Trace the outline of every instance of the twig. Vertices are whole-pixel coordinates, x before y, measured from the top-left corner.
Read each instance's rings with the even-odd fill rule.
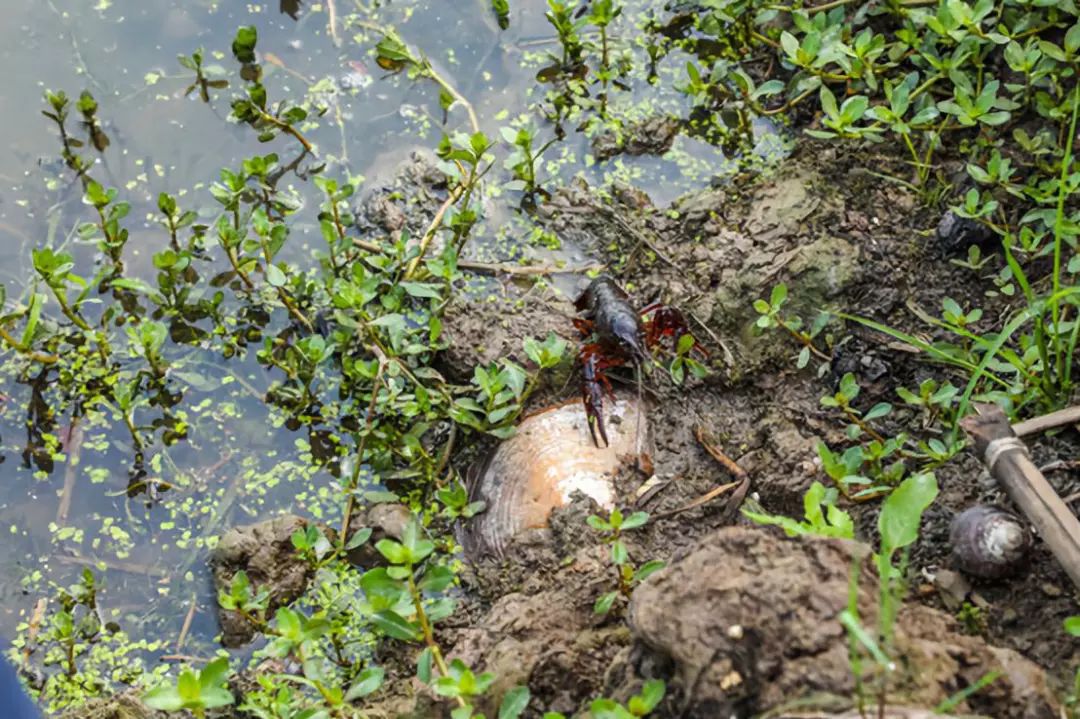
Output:
[[[341,47],[341,39],[338,31],[337,14],[337,10],[335,0],[327,0],[328,20],[329,31],[333,45],[336,47]]]
[[[690,502],[680,507],[652,515],[653,519],[658,519],[673,516],[705,504],[730,490],[735,488],[741,484],[740,480],[719,486]]]
[[[176,662],[197,663],[210,662],[210,658],[199,657],[191,655],[185,655],[177,653],[177,654],[164,655],[159,657],[159,661],[168,662]]]
[[[377,354],[379,363],[372,387],[372,394],[367,410],[367,414],[365,422],[365,432],[358,444],[355,461],[356,466],[344,512],[341,527],[341,545],[343,548],[349,539],[348,533],[355,502],[356,481],[362,469],[364,458],[364,451],[367,439],[371,435],[374,419],[375,409],[382,379],[382,375],[387,363],[387,359],[380,349]]]
[[[101,566],[110,571],[119,571],[131,574],[135,574],[159,578],[166,578],[170,574],[164,569],[144,564],[98,559],[90,559],[75,555],[58,555],[54,557],[58,562],[94,568]]]
[[[582,274],[594,271],[602,271],[606,265],[598,264],[575,266],[539,265],[517,265],[506,263],[490,263],[470,261],[458,261],[458,267],[482,274],[506,274],[518,276],[535,276],[555,274]]]
[[[181,650],[189,632],[197,606],[197,595],[193,592],[190,603],[190,607],[185,617],[180,633],[175,646],[177,655]]]
[[[65,469],[65,476],[56,515],[55,522],[59,527],[65,527],[71,506],[74,487],[78,476],[78,467],[81,453],[83,433],[79,423],[79,416],[73,416],[68,429],[66,446],[67,462]]]
[[[1074,406],[1032,418],[1015,424],[1011,427],[1018,437],[1025,437],[1041,433],[1048,430],[1067,425],[1080,423],[1080,406]]]
[[[703,448],[734,477],[736,481],[719,486],[681,507],[654,515],[655,518],[669,517],[700,506],[733,489],[736,490],[724,511],[725,516],[732,515],[741,503],[749,487],[749,476],[737,463],[721,451],[713,442],[702,427],[698,426],[694,428],[696,438]]]

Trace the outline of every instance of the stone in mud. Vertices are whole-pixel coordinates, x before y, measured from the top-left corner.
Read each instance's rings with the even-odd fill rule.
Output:
[[[679,131],[679,123],[676,118],[667,116],[656,116],[624,127],[606,131],[595,137],[592,142],[592,151],[597,161],[603,161],[620,154],[635,156],[648,154],[653,155],[661,155],[670,150]]]
[[[385,559],[374,546],[383,539],[401,540],[406,526],[412,517],[411,511],[402,504],[392,503],[378,503],[357,514],[349,526],[357,529],[366,527],[371,529],[372,533],[368,541],[348,552],[348,559],[352,564],[365,568],[385,564]],[[350,530],[350,536],[354,533]]]
[[[755,299],[768,298],[773,287],[784,281],[789,289],[785,313],[802,317],[808,322],[860,279],[860,250],[855,244],[836,234],[833,218],[842,209],[816,173],[797,169],[788,175],[778,177],[750,191],[736,203],[729,202],[730,190],[711,188],[681,198],[672,206],[681,216],[680,234],[695,241],[689,247],[702,247],[703,257],[682,257],[684,250],[675,254],[675,261],[685,273],[695,277],[694,286],[712,288],[697,301],[696,314],[712,319],[710,324],[722,335],[741,336],[739,365],[744,371],[782,353],[793,354],[786,343],[756,341],[752,326],[757,317],[751,306]]]
[[[552,333],[567,341],[568,346],[563,369],[569,370],[577,351],[578,335],[570,319],[577,314],[572,304],[563,299],[528,297],[519,302],[499,291],[489,296],[476,297],[457,294],[449,304],[443,318],[443,336],[449,346],[440,355],[439,367],[453,382],[471,382],[476,365],[486,366],[504,357],[524,366],[530,365],[523,347],[525,338],[544,339]],[[554,375],[544,372],[543,379],[557,385],[566,384],[566,371]]]
[[[804,537],[792,540],[759,528],[729,527],[708,536],[693,551],[637,588],[631,601],[630,620],[635,636],[654,652],[675,662],[674,691],[682,695],[687,717],[746,716],[778,708],[798,698],[812,695],[851,700],[856,690],[848,659],[848,637],[836,617],[847,605],[852,562],[864,562],[859,579],[858,602],[863,623],[872,627],[876,617],[875,580],[865,561],[870,549],[853,542]],[[1033,719],[1056,716],[1055,701],[1048,690],[1042,670],[1013,651],[988,646],[983,640],[954,633],[950,616],[925,606],[913,605],[901,610],[896,629],[896,652],[900,669],[889,698],[897,704],[932,707],[993,670],[1001,669],[1004,676],[957,708],[962,711],[984,712],[999,719]]]
[[[403,230],[407,230],[414,241],[419,241],[445,198],[448,178],[439,169],[433,156],[414,151],[409,159],[398,166],[391,178],[367,191],[356,208],[355,227],[368,239],[374,240],[379,235],[389,235],[391,239],[397,240]]]
[[[228,592],[234,576],[241,570],[245,571],[254,594],[264,589],[270,592],[268,614],[273,615],[277,608],[288,605],[303,594],[313,574],[311,567],[300,557],[291,541],[292,534],[307,527],[307,521],[297,516],[286,515],[259,523],[230,529],[222,535],[210,558],[216,597],[219,592]],[[217,607],[222,633],[222,644],[227,647],[240,647],[254,638],[255,631],[249,622],[235,612]]]
[[[995,244],[998,236],[984,224],[973,219],[959,216],[953,210],[948,210],[942,217],[936,229],[936,239],[943,252],[947,254],[957,254],[965,252],[968,246],[975,245],[986,248]]]

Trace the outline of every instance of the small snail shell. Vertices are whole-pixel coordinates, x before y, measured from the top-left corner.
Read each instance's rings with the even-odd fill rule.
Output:
[[[991,579],[1008,576],[1019,569],[1031,544],[1031,536],[1025,525],[1014,515],[1000,508],[984,505],[976,505],[955,516],[950,527],[950,542],[955,565],[963,572],[976,577]]]

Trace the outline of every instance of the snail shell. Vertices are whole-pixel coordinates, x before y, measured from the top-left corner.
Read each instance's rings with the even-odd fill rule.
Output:
[[[1020,519],[1011,513],[997,507],[977,504],[955,516],[950,527],[950,540],[955,565],[963,572],[976,577],[991,579],[1005,577],[1017,571],[1022,566],[1024,558],[1032,542],[1030,533]]]
[[[606,510],[613,508],[615,500],[614,478],[624,461],[636,455],[638,431],[645,437],[644,415],[641,404],[635,396],[619,394],[614,401],[606,400],[603,412],[609,445],[597,448],[592,440],[582,402],[578,400],[551,407],[531,415],[520,423],[514,436],[500,443],[471,484],[471,499],[486,502],[486,509],[470,521],[461,538],[469,554],[487,553],[502,556],[509,541],[526,530],[546,528],[551,511],[568,503],[574,491],[585,494]]]

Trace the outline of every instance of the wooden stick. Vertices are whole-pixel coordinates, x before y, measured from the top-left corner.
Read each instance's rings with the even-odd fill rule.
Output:
[[[726,521],[735,515],[748,490],[750,481],[746,472],[733,460],[721,451],[714,443],[703,428],[699,426],[694,428],[695,435],[702,447],[734,477],[736,481],[719,486],[681,507],[656,514],[654,518],[662,518],[669,517],[702,505],[731,490],[735,490],[724,511],[723,515]]]
[[[1017,423],[1012,428],[1017,437],[1024,437],[1036,434],[1065,425],[1080,423],[1080,406],[1074,406]]]
[[[741,484],[738,480],[719,486],[684,505],[675,509],[669,510],[652,515],[654,519],[658,519],[673,516],[705,504],[730,490],[735,488]]]
[[[178,638],[175,647],[175,653],[180,654],[188,634],[196,611],[197,603],[197,594],[193,592],[190,603],[190,607],[186,615]]]
[[[508,263],[492,263],[463,260],[459,260],[457,265],[460,269],[472,271],[481,274],[489,274],[493,275],[504,274],[523,276],[534,276],[564,273],[569,274],[582,274],[592,271],[602,271],[607,266],[600,264],[559,266],[555,265],[520,265]],[[353,245],[365,251],[375,253],[381,253],[386,251],[377,243],[357,238],[352,238]]]
[[[1026,447],[1017,436],[1001,408],[991,404],[975,404],[977,414],[964,418],[959,424],[975,440],[977,453],[1012,500],[1034,526],[1058,562],[1065,570],[1076,586],[1080,589],[1080,522],[1056,493],[1030,458]]]
[[[79,466],[83,441],[83,433],[78,416],[73,416],[67,431],[67,440],[65,450],[67,457],[64,482],[56,514],[55,523],[60,527],[66,526],[71,507],[74,488],[79,474]]]

